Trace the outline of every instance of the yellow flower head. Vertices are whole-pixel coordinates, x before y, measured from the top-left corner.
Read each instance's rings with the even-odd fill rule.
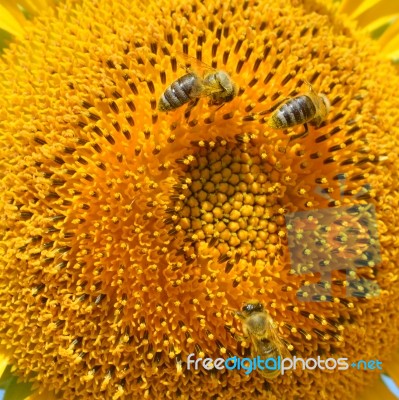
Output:
[[[269,382],[256,372],[246,376],[242,371],[187,371],[185,363],[188,354],[214,358],[248,354],[252,344],[239,341],[243,326],[233,313],[253,298],[261,302],[276,324],[276,330],[289,351],[300,357],[347,357],[352,360],[377,358],[385,362],[398,339],[396,272],[398,225],[398,184],[397,163],[399,104],[397,93],[399,79],[393,67],[379,56],[377,45],[318,0],[258,1],[149,1],[147,5],[126,0],[115,2],[101,1],[63,2],[54,16],[38,17],[27,27],[23,39],[9,48],[0,63],[0,255],[0,344],[20,375],[37,383],[39,391],[54,391],[62,399],[203,398],[258,398],[267,399],[326,398],[350,399],[376,376],[352,369],[332,372],[298,370]],[[209,103],[209,97],[202,97],[189,113],[185,105],[167,113],[158,111],[159,98],[169,85],[187,72],[184,53],[230,75],[237,87],[237,97],[219,107]],[[309,93],[309,84],[332,104],[320,126],[309,125],[307,137],[301,124],[285,130],[271,128],[269,117],[287,99]],[[378,262],[368,256],[365,218],[341,215],[340,207],[362,206],[369,217],[368,205],[375,207],[382,256]],[[348,275],[362,283],[350,286],[345,265],[327,282],[309,268],[310,260],[320,259],[324,255],[325,265],[338,258],[357,262]],[[334,210],[328,216],[327,239],[313,240],[308,232],[319,230],[323,209]],[[318,209],[307,221],[295,217],[287,224],[289,214]],[[329,294],[318,296],[313,290],[317,283]],[[346,239],[355,231],[357,240]]]

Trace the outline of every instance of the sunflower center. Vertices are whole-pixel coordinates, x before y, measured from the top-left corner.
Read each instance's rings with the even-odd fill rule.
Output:
[[[270,255],[275,255],[276,247],[281,247],[281,241],[285,236],[282,200],[286,188],[281,182],[281,171],[269,161],[266,153],[262,153],[255,145],[246,143],[236,143],[220,140],[215,142],[197,142],[198,152],[179,161],[187,165],[185,175],[180,178],[180,183],[174,186],[176,193],[170,197],[175,204],[168,210],[173,216],[165,221],[174,225],[170,231],[172,235],[182,230],[186,242],[192,242],[190,249],[186,246],[182,249],[188,262],[194,259],[193,254],[206,255],[207,248],[218,252],[218,261],[225,264],[228,271],[241,259],[255,264],[257,260],[264,260]]]

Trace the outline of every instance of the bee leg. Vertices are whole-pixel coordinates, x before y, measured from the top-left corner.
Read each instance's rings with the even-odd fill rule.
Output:
[[[289,142],[290,142],[297,139],[306,137],[307,136],[309,131],[307,123],[305,123],[304,126],[305,129],[304,132],[294,135],[290,137]]]
[[[199,100],[199,98],[198,98],[191,100],[188,105],[184,114],[184,116],[186,120],[187,123],[191,114],[191,110],[196,106]]]
[[[235,333],[231,335],[233,336],[233,338],[237,341],[241,342],[243,341],[247,341],[248,339],[249,338],[242,335],[239,335]]]
[[[226,103],[222,103],[215,111],[215,112],[222,108]]]
[[[290,136],[290,137],[286,146],[283,152],[281,153],[286,153],[286,151],[289,145],[292,141],[297,139],[306,137],[307,136],[309,131],[307,123],[305,123],[304,126],[305,129],[304,132]]]

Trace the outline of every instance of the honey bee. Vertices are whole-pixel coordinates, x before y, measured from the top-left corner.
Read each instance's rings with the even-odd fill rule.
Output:
[[[222,70],[216,70],[196,59],[193,59],[198,68],[198,72],[190,68],[188,73],[175,80],[164,92],[161,96],[158,103],[158,110],[164,112],[174,110],[191,101],[190,109],[197,104],[200,97],[209,97],[209,105],[217,105],[221,106],[226,103],[231,101],[237,96],[237,88],[228,73]]]
[[[251,342],[251,354],[253,358],[259,356],[262,358],[276,358],[279,356],[283,359],[290,355],[287,348],[280,337],[274,322],[272,318],[259,301],[255,300],[251,300],[243,305],[241,312],[236,312],[236,314],[242,321],[242,326],[244,338],[250,338]],[[262,372],[259,368],[259,372],[266,378],[270,380],[275,378],[280,374],[280,370],[269,370],[265,368]]]
[[[269,126],[275,129],[283,129],[302,124],[305,126],[305,132],[295,137],[302,137],[306,135],[308,131],[307,122],[317,126],[321,124],[328,114],[330,107],[330,103],[327,97],[323,93],[316,94],[309,83],[309,93],[295,97],[286,101],[275,110],[268,122]]]

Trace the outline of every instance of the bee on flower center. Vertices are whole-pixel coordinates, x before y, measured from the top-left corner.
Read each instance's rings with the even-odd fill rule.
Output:
[[[305,132],[299,136],[304,136],[308,133],[307,121],[316,126],[319,126],[325,120],[330,108],[330,103],[327,97],[323,93],[316,94],[309,83],[309,92],[306,94],[300,95],[286,101],[276,109],[268,121],[268,125],[272,128],[277,129],[284,129],[298,125],[304,124],[305,128]]]
[[[222,70],[216,70],[196,59],[194,59],[198,66],[198,70],[190,69],[188,73],[182,76],[176,80],[164,91],[159,100],[158,107],[159,111],[165,112],[177,109],[187,103],[191,102],[190,109],[195,106],[200,98],[205,97],[209,97],[209,105],[217,105],[221,106],[226,103],[231,101],[237,96],[237,88],[228,73]]]
[[[242,321],[242,328],[244,336],[240,340],[247,338],[251,339],[251,353],[252,357],[260,356],[262,359],[273,358],[277,359],[278,355],[282,358],[288,357],[290,355],[288,350],[282,339],[281,339],[274,321],[267,311],[264,308],[263,304],[256,300],[252,300],[244,304],[241,311],[235,313]],[[267,379],[270,380],[276,377],[280,374],[280,370],[269,370],[265,368],[264,370],[259,369],[260,373]]]

